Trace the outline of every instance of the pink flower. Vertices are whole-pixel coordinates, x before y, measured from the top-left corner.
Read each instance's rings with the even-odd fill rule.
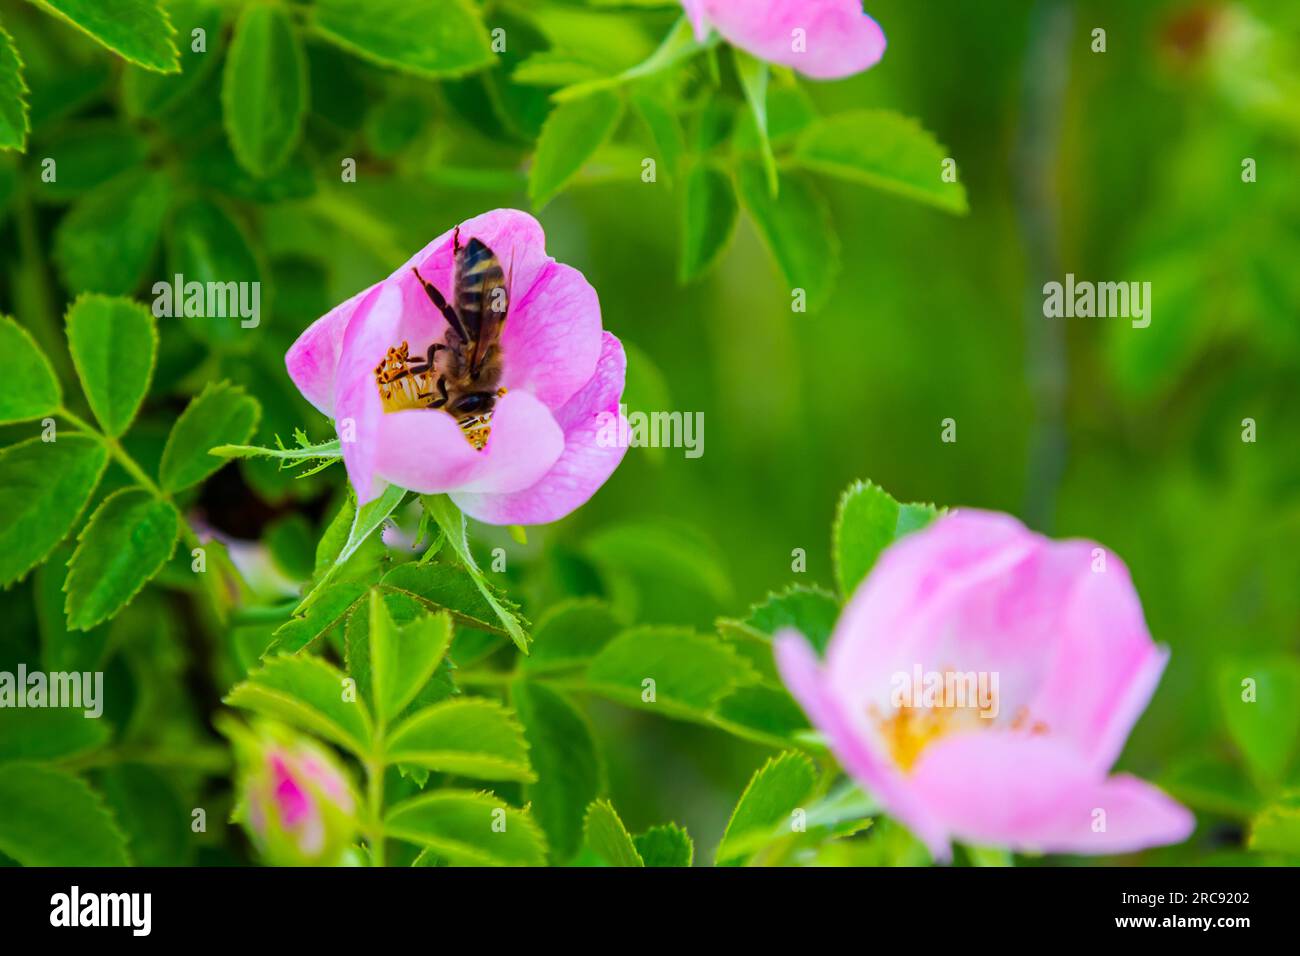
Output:
[[[341,860],[356,833],[356,799],[344,773],[324,750],[305,738],[299,737],[280,727],[266,727],[260,735],[240,736],[239,756],[244,769],[242,787],[245,821],[263,859],[274,865],[335,865]]]
[[[817,79],[841,78],[864,71],[880,61],[887,43],[881,28],[863,12],[860,0],[682,0],[686,12],[694,27],[697,38],[703,42],[713,28],[730,43],[762,59],[794,68],[805,75]]]
[[[447,493],[466,514],[492,524],[538,524],[557,520],[586,502],[614,471],[627,449],[598,439],[599,423],[617,414],[625,376],[625,355],[617,338],[602,329],[598,297],[581,273],[546,256],[542,227],[530,216],[516,210],[495,210],[469,220],[433,241],[387,278],[347,300],[311,325],[291,347],[285,359],[290,377],[308,401],[336,421],[348,475],[362,504],[378,496],[385,481],[423,494]],[[447,411],[436,407],[401,407],[382,398],[377,369],[404,345],[411,364],[423,360],[432,344],[444,342],[449,326],[415,272],[453,303],[453,245],[457,237],[462,247],[477,239],[495,252],[505,273],[506,317],[500,336],[501,379],[481,450],[470,438],[471,432]],[[434,391],[437,373],[420,386]]]
[[[949,840],[1028,851],[1110,854],[1183,841],[1194,829],[1193,815],[1156,788],[1129,775],[1108,775],[1135,722],[1151,699],[1169,653],[1152,642],[1127,570],[1115,556],[1083,540],[1052,542],[1005,515],[963,509],[889,547],[845,608],[828,645],[824,664],[794,630],[778,635],[775,650],[781,677],[829,743],[844,769],[926,843],[937,860],[950,858]],[[982,699],[975,685],[995,692]]]

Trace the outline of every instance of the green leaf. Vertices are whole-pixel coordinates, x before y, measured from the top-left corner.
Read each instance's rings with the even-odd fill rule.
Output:
[[[243,230],[221,206],[211,200],[200,198],[186,203],[173,214],[167,232],[168,275],[182,275],[185,287],[197,282],[204,291],[202,303],[192,302],[183,289],[175,292],[174,283],[161,284],[172,289],[171,300],[173,312],[199,340],[217,349],[229,351],[248,351],[256,342],[255,329],[260,325],[262,317],[262,273],[256,257]]]
[[[716,705],[712,720],[713,724],[734,735],[771,747],[785,748],[792,746],[810,749],[809,744],[798,737],[809,729],[807,718],[785,689],[767,684],[755,684],[740,687],[728,694]]]
[[[42,135],[42,153],[57,162],[57,177],[48,182],[43,181],[33,198],[41,202],[63,203],[75,200],[97,187],[145,163],[148,152],[148,141],[124,124],[111,119],[92,119],[58,127],[48,136]],[[161,77],[140,71],[163,82],[168,82]]]
[[[366,585],[354,582],[341,582],[324,588],[316,600],[300,615],[295,616],[275,630],[273,643],[267,648],[267,653],[278,652],[292,654],[310,648],[331,631],[345,622],[355,606],[365,597],[369,590]]]
[[[447,652],[453,634],[450,616],[446,614],[426,614],[400,628],[392,621],[379,590],[370,591],[369,614],[370,658],[373,700],[377,718],[383,723],[401,713],[431,677]]]
[[[518,721],[497,702],[486,698],[464,697],[442,702],[416,712],[391,731],[386,743],[385,757],[389,762],[419,766],[430,770],[487,780],[532,781],[536,778],[529,764],[527,744]]]
[[[1273,787],[1284,778],[1300,737],[1300,662],[1290,657],[1280,655],[1272,657],[1241,658],[1224,662],[1218,669],[1217,688],[1229,734],[1244,758],[1253,778],[1265,788]]]
[[[807,180],[797,175],[788,175],[781,179],[779,196],[772,195],[763,165],[749,159],[741,162],[737,170],[739,193],[764,243],[771,253],[791,289],[805,291],[809,311],[815,311],[827,302],[840,268],[840,254],[838,237],[825,200]]]
[[[73,360],[91,408],[105,433],[111,437],[121,435],[131,424],[147,391],[153,372],[158,340],[154,317],[147,308],[130,300],[97,295],[82,295],[69,308],[66,319],[68,341]]]
[[[762,165],[770,194],[775,197],[780,189],[776,163],[769,136],[768,111],[768,84],[770,69],[767,63],[742,51],[737,47],[732,47],[737,73],[749,107],[757,137]]]
[[[255,176],[267,176],[283,165],[299,140],[307,110],[307,68],[306,59],[293,26],[286,12],[274,5],[255,3],[245,7],[237,23],[224,68],[221,97],[225,125],[234,154],[241,165]]]
[[[38,764],[13,763],[0,766],[0,852],[25,866],[125,866],[129,864],[124,837],[98,794],[80,779],[65,771]]]
[[[171,196],[170,180],[162,173],[139,170],[120,175],[85,194],[61,221],[55,231],[54,256],[69,287],[73,290],[119,295],[131,294],[140,283],[153,258]]]
[[[11,36],[0,26],[0,149],[25,151],[27,135],[30,130],[28,99],[28,88],[23,76],[23,63]]]
[[[531,674],[580,666],[588,662],[622,629],[622,625],[608,605],[595,599],[576,599],[553,605],[534,627],[531,655],[523,660],[520,665],[525,672]]]
[[[702,277],[715,266],[732,240],[738,215],[738,203],[732,179],[727,173],[705,162],[693,167],[687,178],[683,192],[682,239],[679,279],[684,282]]]
[[[756,677],[748,663],[729,646],[720,641],[695,634],[685,629],[661,627],[641,627],[626,631],[604,647],[592,661],[585,675],[586,684],[593,691],[621,703],[663,713],[667,716],[695,720],[707,720],[719,700],[738,686],[752,682]]]
[[[583,552],[600,571],[616,612],[625,619],[651,623],[685,624],[713,616],[730,601],[732,590],[726,571],[726,560],[709,540],[690,528],[663,521],[637,520],[603,527],[588,537]],[[673,602],[663,602],[660,597],[667,592],[673,595]]]
[[[181,38],[180,75],[163,75],[130,66],[124,71],[122,79],[122,103],[127,113],[134,117],[158,117],[183,101],[202,84],[221,59],[218,49],[222,34],[222,14],[215,0],[168,0],[167,11]],[[203,51],[193,49],[193,32],[196,28],[204,30],[205,44]]]
[[[965,214],[968,210],[965,187],[959,182],[943,182],[942,163],[950,155],[913,119],[886,110],[857,110],[819,119],[810,124],[798,138],[794,155],[796,162],[808,169],[852,181],[862,183],[920,201],[952,213]]]
[[[224,381],[209,384],[200,395],[191,402],[175,422],[163,451],[159,472],[161,487],[168,492],[175,492],[200,482],[218,470],[226,463],[225,459],[211,454],[210,449],[217,445],[246,442],[255,430],[260,414],[259,404],[240,387]]]
[[[344,636],[344,650],[348,674],[355,679],[358,690],[368,706],[372,706],[374,681],[372,673],[370,628],[371,609],[368,601],[357,604],[349,615]],[[448,699],[458,693],[451,676],[453,664],[445,657],[433,674],[418,691],[405,713]],[[385,588],[377,588],[389,618],[400,628],[411,625],[428,615],[428,608],[413,596],[403,592]]]
[[[9,317],[0,315],[0,425],[40,418],[53,414],[60,406],[62,398],[59,383],[51,365],[29,332]]]
[[[407,594],[431,610],[448,610],[459,623],[500,634],[507,634],[492,608],[485,600],[468,572],[460,567],[436,563],[423,564],[409,563],[395,567],[381,578],[381,588]]]
[[[491,607],[494,616],[519,649],[527,655],[529,648],[529,639],[525,629],[526,624],[516,612],[517,607],[498,595],[496,588],[486,579],[473,557],[469,547],[465,517],[447,495],[425,495],[421,499],[426,512],[436,523],[455,553],[457,558],[469,574],[484,601]]]
[[[45,671],[96,672],[104,669],[111,633],[110,625],[104,624],[85,632],[68,630],[64,609],[66,600],[64,588],[68,572],[67,564],[75,548],[75,542],[64,540],[33,573],[31,592],[40,634],[40,665]]]
[[[1261,852],[1271,852],[1300,857],[1300,791],[1291,791],[1261,812],[1252,822],[1248,844],[1250,849]]]
[[[1175,764],[1159,780],[1160,787],[1177,800],[1194,810],[1247,820],[1260,809],[1260,798],[1250,780],[1235,763],[1222,756],[1200,753],[1188,756]]]
[[[866,577],[883,551],[891,544],[907,534],[923,528],[940,513],[932,504],[913,504],[901,505],[880,487],[868,482],[859,481],[851,485],[841,496],[832,533],[836,578],[841,594],[847,599]]]
[[[516,681],[511,686],[511,698],[529,746],[530,761],[537,780],[524,789],[524,799],[530,803],[534,817],[546,834],[554,865],[566,864],[580,849],[583,837],[584,808],[598,796],[602,788],[602,767],[589,722],[567,697],[546,685],[529,681]]]
[[[38,6],[77,28],[128,61],[161,73],[173,73],[179,71],[179,52],[175,43],[175,31],[167,15],[156,0],[31,0]]]
[[[65,589],[68,593],[66,608],[70,630],[85,630],[114,615],[155,575],[172,555],[180,528],[180,515],[172,504],[138,488],[126,488],[111,495],[100,504],[79,536],[78,546],[71,559]]]
[[[104,721],[86,717],[89,706],[86,695],[85,675],[79,673],[69,676],[80,689],[80,705],[75,708],[62,707],[20,708],[10,704],[0,708],[0,764],[17,761],[43,761],[65,758],[97,749],[108,741],[110,734]],[[27,688],[15,680],[15,691],[20,694],[27,693]],[[47,673],[46,681],[50,684],[61,678]],[[104,702],[101,696],[96,702],[101,708]],[[95,690],[92,686],[89,690],[92,697]],[[48,686],[47,695],[54,689]]]
[[[563,190],[591,157],[613,133],[622,115],[623,105],[621,98],[614,93],[596,93],[587,97],[559,105],[550,113],[542,127],[529,176],[529,195],[534,209],[541,209]]]
[[[314,566],[315,536],[309,520],[300,513],[292,512],[274,520],[264,528],[262,537],[274,567],[292,581],[303,581],[312,577]]]
[[[737,648],[750,657],[759,669],[775,673],[763,665],[771,665],[770,639],[780,630],[790,628],[800,632],[820,653],[824,652],[840,613],[840,603],[833,594],[820,588],[794,585],[780,593],[769,594],[762,604],[754,605],[744,620],[723,619],[718,622],[722,635],[737,639]]]
[[[682,131],[675,114],[662,99],[648,94],[637,94],[631,98],[632,105],[650,132],[659,154],[660,163],[666,176],[670,179],[675,179],[685,147]]]
[[[645,864],[624,824],[610,802],[606,800],[597,800],[588,807],[584,824],[585,841],[589,849],[612,867],[643,867]]]
[[[546,858],[545,840],[540,830],[527,812],[509,806],[491,794],[449,790],[442,790],[413,798],[392,808],[385,819],[385,832],[389,836],[429,848],[453,866],[544,866]]]
[[[270,658],[245,681],[235,686],[225,699],[225,703],[291,724],[348,749],[359,756],[365,757],[371,752],[371,719],[364,705],[356,696],[355,689],[343,673],[318,657],[304,656]]]
[[[191,866],[196,848],[191,827],[191,807],[183,802],[177,787],[164,772],[142,764],[120,764],[106,769],[98,779],[108,804],[121,828],[128,838],[128,850],[133,863],[138,866]]]
[[[665,71],[699,52],[710,48],[717,43],[716,35],[711,36],[702,43],[696,40],[693,28],[688,18],[683,16],[676,23],[661,43],[649,57],[636,65],[615,75],[578,83],[556,92],[552,98],[559,103],[568,102],[592,95],[597,91],[606,90]]]
[[[350,0],[318,0],[314,7],[313,27],[317,33],[346,50],[376,63],[428,78],[457,76],[489,66],[495,59],[487,33],[476,8],[469,0],[376,0],[360,5]]]
[[[350,492],[347,502],[332,522],[318,546],[317,555],[317,582],[295,611],[296,615],[302,613],[319,599],[324,587],[398,507],[406,497],[406,490],[390,484],[375,498],[357,510]],[[333,549],[335,545],[340,545],[336,554]],[[346,526],[346,538],[342,531]]]
[[[690,867],[693,861],[694,845],[687,831],[673,823],[651,827],[647,832],[634,836],[633,841],[637,852],[646,867]]]
[[[49,443],[35,438],[0,450],[0,513],[6,517],[0,525],[0,586],[8,586],[45,558],[73,527],[99,481],[107,463],[107,451],[97,439],[71,433]]]
[[[798,808],[808,809],[804,806],[812,794],[816,779],[815,767],[807,757],[794,752],[784,752],[768,762],[754,774],[734,810],[716,854],[716,863],[720,865],[737,863],[750,856],[773,839],[774,834],[793,823],[792,814]]]

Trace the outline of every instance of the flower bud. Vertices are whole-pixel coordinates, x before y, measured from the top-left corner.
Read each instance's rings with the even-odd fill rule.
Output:
[[[238,814],[264,861],[272,865],[325,866],[340,865],[357,832],[357,801],[348,778],[333,756],[310,740],[277,727],[269,727],[252,734],[240,733],[235,740],[241,768],[239,783],[241,805]]]

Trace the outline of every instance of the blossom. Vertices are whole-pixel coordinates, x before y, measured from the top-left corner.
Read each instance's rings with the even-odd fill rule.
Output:
[[[345,774],[326,751],[307,739],[270,724],[256,734],[240,733],[235,737],[242,770],[242,817],[263,859],[275,865],[335,865],[340,863],[356,832],[356,799]]]
[[[863,12],[860,0],[681,0],[699,41],[703,41],[713,28],[730,43],[768,61],[791,67],[814,79],[831,79],[849,76],[868,69],[880,60],[887,42],[879,25]]]
[[[1129,775],[1108,775],[1135,722],[1150,700],[1168,658],[1168,650],[1153,643],[1127,570],[1116,557],[1087,540],[1049,541],[1006,515],[962,509],[889,547],[846,606],[827,647],[824,664],[797,631],[778,633],[774,650],[782,679],[822,733],[845,770],[926,843],[936,860],[950,858],[950,840],[1029,851],[1111,855],[1185,840],[1194,828],[1193,816],[1157,788]],[[942,674],[942,686],[927,680],[931,700],[898,693],[917,674]],[[971,693],[981,675],[993,675],[998,700],[988,707]]]
[[[337,306],[303,332],[285,356],[288,373],[303,395],[318,409],[335,420],[347,473],[361,504],[378,496],[386,482],[424,494],[447,493],[466,514],[492,524],[538,524],[557,520],[586,502],[614,471],[627,449],[596,440],[601,413],[617,413],[627,365],[619,339],[602,329],[598,296],[580,272],[547,256],[541,225],[522,211],[503,209],[482,214],[439,236],[388,277]],[[498,256],[505,275],[506,317],[500,333],[501,376],[498,397],[480,433],[488,437],[480,449],[453,415],[437,407],[396,407],[382,396],[377,376],[382,363],[414,361],[446,338],[449,324],[422,285],[422,279],[453,302],[454,244],[484,243]]]

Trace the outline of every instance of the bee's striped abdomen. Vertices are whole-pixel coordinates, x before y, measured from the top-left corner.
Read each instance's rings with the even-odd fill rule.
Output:
[[[490,299],[495,289],[504,290],[504,273],[498,258],[489,247],[478,239],[470,239],[466,246],[460,250],[456,260],[455,308],[472,339],[477,339],[481,334],[484,311],[494,305]],[[503,312],[504,303],[497,303],[497,312]]]

